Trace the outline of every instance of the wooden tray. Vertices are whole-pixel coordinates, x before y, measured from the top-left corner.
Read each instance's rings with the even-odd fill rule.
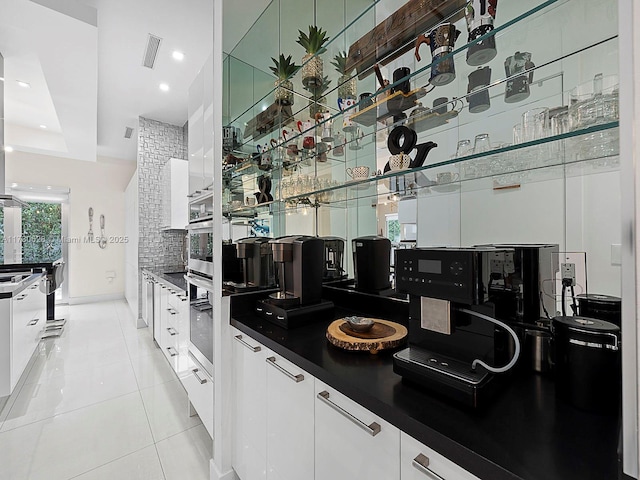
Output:
[[[364,126],[372,126],[378,121],[382,121],[392,116],[403,112],[415,106],[418,99],[426,95],[426,91],[422,87],[405,94],[400,91],[392,94],[388,96],[384,96],[374,104],[367,107],[352,115],[350,119],[354,122]]]
[[[327,329],[326,337],[331,344],[343,349],[353,351],[368,351],[373,354],[377,354],[380,350],[396,348],[404,344],[408,332],[404,326],[394,322],[380,319],[375,319],[375,323],[373,329],[369,332],[354,332],[349,328],[344,319],[338,319],[331,323]]]
[[[407,126],[413,128],[416,132],[420,133],[426,130],[438,127],[447,124],[449,121],[458,116],[458,110],[452,110],[443,114],[439,114],[435,112],[432,112],[428,114],[417,116],[410,116],[407,122]]]

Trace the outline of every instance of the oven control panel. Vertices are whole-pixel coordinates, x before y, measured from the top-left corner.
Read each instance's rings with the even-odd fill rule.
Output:
[[[446,300],[470,305],[484,303],[488,298],[488,288],[491,270],[491,261],[497,249],[481,247],[482,248],[422,248],[397,250],[395,266],[396,272],[396,290],[403,293]]]

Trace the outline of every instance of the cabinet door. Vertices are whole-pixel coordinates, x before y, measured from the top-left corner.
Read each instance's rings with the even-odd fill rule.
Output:
[[[161,303],[162,287],[160,283],[156,282],[154,284],[154,295],[153,299],[154,303],[153,312],[154,317],[153,320],[153,335],[154,339],[159,346],[161,345]]]
[[[266,479],[266,362],[266,351],[264,347],[248,336],[232,328],[234,338],[232,350],[234,374],[234,410],[235,433],[232,464],[241,480],[249,480]]]
[[[192,194],[197,191],[202,191],[204,186],[203,131],[203,96],[204,92],[202,72],[199,72],[192,84],[189,90],[188,99],[188,112],[189,116],[188,125],[189,192]]]
[[[398,429],[375,415],[363,407],[316,379],[315,384],[316,403],[315,410],[315,480],[350,480],[354,479],[381,480],[397,479],[400,475],[400,433]]]
[[[287,480],[314,479],[314,378],[300,368],[271,351],[268,351],[266,360],[267,368],[267,480]]]
[[[479,480],[479,479],[451,461],[422,444],[402,431],[401,436],[401,480]]]

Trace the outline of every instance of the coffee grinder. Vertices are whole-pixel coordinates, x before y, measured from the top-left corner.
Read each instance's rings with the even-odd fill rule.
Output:
[[[269,241],[273,254],[273,258],[277,265],[279,291],[272,294],[266,299],[257,301],[256,312],[265,319],[285,328],[291,328],[316,321],[329,319],[333,315],[333,302],[322,300],[322,284],[324,261],[324,242],[321,238],[308,236],[287,236]]]
[[[243,270],[243,283],[237,283],[229,282],[226,286],[231,290],[237,293],[263,289],[273,288],[275,285],[275,279],[272,250],[269,244],[270,239],[263,237],[248,237],[238,240],[236,246],[238,259],[242,260]]]
[[[396,290],[409,294],[409,347],[393,355],[394,372],[426,389],[474,408],[485,402],[497,389],[499,383],[496,379],[498,375],[511,369],[517,362],[520,351],[520,341],[515,331],[495,314],[500,306],[490,301],[489,288],[491,277],[491,255],[499,250],[505,253],[514,250],[474,247],[470,248],[421,248],[396,251]],[[504,351],[514,351],[508,363],[500,363]]]
[[[344,269],[344,258],[345,240],[339,237],[329,236],[325,237],[321,237],[324,243],[324,259],[323,282],[330,282],[345,279],[347,275]]]
[[[362,292],[380,294],[391,290],[390,271],[391,243],[388,238],[374,235],[361,237],[352,240],[352,245],[354,265],[355,289]]]

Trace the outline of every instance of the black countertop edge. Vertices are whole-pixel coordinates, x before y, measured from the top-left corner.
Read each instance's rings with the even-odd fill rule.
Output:
[[[168,266],[166,267],[146,268],[142,268],[142,272],[152,276],[158,281],[176,288],[185,293],[187,293],[188,289],[187,283],[183,276],[187,274],[183,267],[173,266]],[[175,274],[175,276],[169,276],[168,273]]]
[[[298,366],[316,378],[345,395],[406,433],[438,452],[480,479],[505,480],[525,480],[496,464],[421,423],[371,395],[355,387],[349,382],[329,373],[325,369],[294,352],[277,342],[238,320],[231,318],[231,325]]]
[[[13,286],[13,289],[8,286],[2,287],[1,285],[0,288],[5,288],[10,291],[0,291],[0,299],[12,298],[18,295],[28,287],[41,279],[44,275],[44,273],[33,273],[28,277],[20,282],[11,286]]]
[[[51,261],[36,262],[28,263],[0,264],[0,271],[13,271],[26,269],[43,268],[51,268],[55,264],[63,260],[64,259],[60,258],[55,260]]]

